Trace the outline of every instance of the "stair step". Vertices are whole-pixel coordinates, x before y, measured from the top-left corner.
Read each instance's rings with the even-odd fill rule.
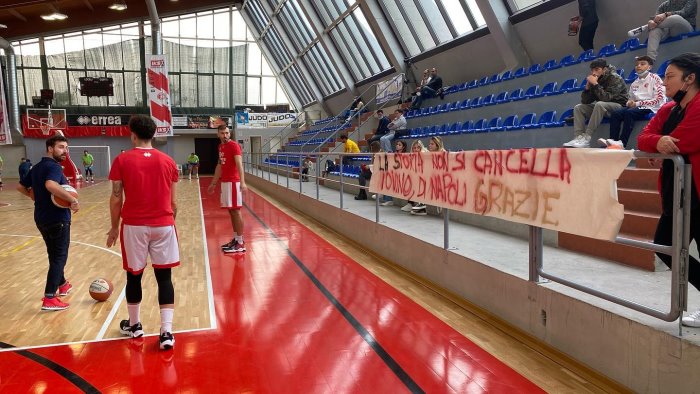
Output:
[[[653,191],[637,189],[618,188],[618,201],[624,205],[626,211],[644,212],[645,213],[659,215],[661,214],[661,199],[657,191]]]
[[[655,259],[654,252],[648,250],[601,240],[583,237],[571,234],[560,232],[558,238],[558,243],[559,247],[565,249],[617,262],[649,271],[654,271],[655,267]],[[621,237],[640,239],[640,237],[630,234],[626,234],[620,233]]]
[[[653,191],[657,191],[659,171],[658,169],[646,168],[628,168],[621,175],[617,182],[618,187],[622,188],[648,190]]]
[[[648,240],[653,239],[660,215],[642,212],[630,211],[626,210],[620,231],[622,233],[626,233],[630,235],[637,236]]]

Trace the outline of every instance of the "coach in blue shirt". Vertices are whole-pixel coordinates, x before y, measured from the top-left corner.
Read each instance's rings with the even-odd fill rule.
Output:
[[[61,301],[59,296],[67,295],[72,288],[71,284],[67,281],[64,275],[64,269],[67,261],[70,238],[71,210],[76,213],[79,209],[79,204],[77,199],[60,186],[68,183],[60,163],[67,159],[68,141],[63,135],[56,135],[46,140],[46,156],[30,170],[17,187],[18,192],[30,197],[30,188],[33,192],[35,203],[34,219],[47,247],[49,266],[44,295],[42,302],[42,310],[62,310],[68,308],[69,304]],[[51,200],[52,195],[71,202],[70,209],[57,207]]]

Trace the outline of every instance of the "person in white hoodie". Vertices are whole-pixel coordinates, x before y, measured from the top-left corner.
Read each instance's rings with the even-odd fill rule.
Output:
[[[610,116],[610,139],[600,139],[599,141],[602,145],[622,148],[626,147],[636,120],[645,120],[650,113],[656,113],[661,106],[665,103],[665,89],[662,79],[656,74],[651,72],[654,60],[647,55],[636,57],[635,62],[635,71],[637,75],[637,79],[631,84],[629,92],[630,98],[622,109],[612,112]]]

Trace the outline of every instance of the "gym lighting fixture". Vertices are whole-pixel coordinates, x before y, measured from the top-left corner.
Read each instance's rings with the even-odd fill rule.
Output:
[[[45,20],[48,21],[64,20],[68,18],[68,16],[64,14],[54,11],[53,13],[46,15],[41,15],[40,17]]]
[[[124,0],[120,0],[122,1],[116,1],[111,5],[108,8],[112,10],[121,11],[123,11],[127,9],[127,6]]]

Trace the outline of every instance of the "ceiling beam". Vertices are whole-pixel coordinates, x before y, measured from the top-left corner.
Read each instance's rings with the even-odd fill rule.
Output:
[[[15,3],[5,4],[0,4],[0,10],[5,9],[12,9],[27,6],[48,3],[54,0],[26,0],[24,1],[20,1]]]
[[[83,0],[84,3],[90,11],[94,11],[94,8],[91,3],[90,0]]]
[[[17,11],[13,9],[11,9],[10,8],[9,13],[18,19],[24,22],[27,22],[27,18],[25,17]]]

